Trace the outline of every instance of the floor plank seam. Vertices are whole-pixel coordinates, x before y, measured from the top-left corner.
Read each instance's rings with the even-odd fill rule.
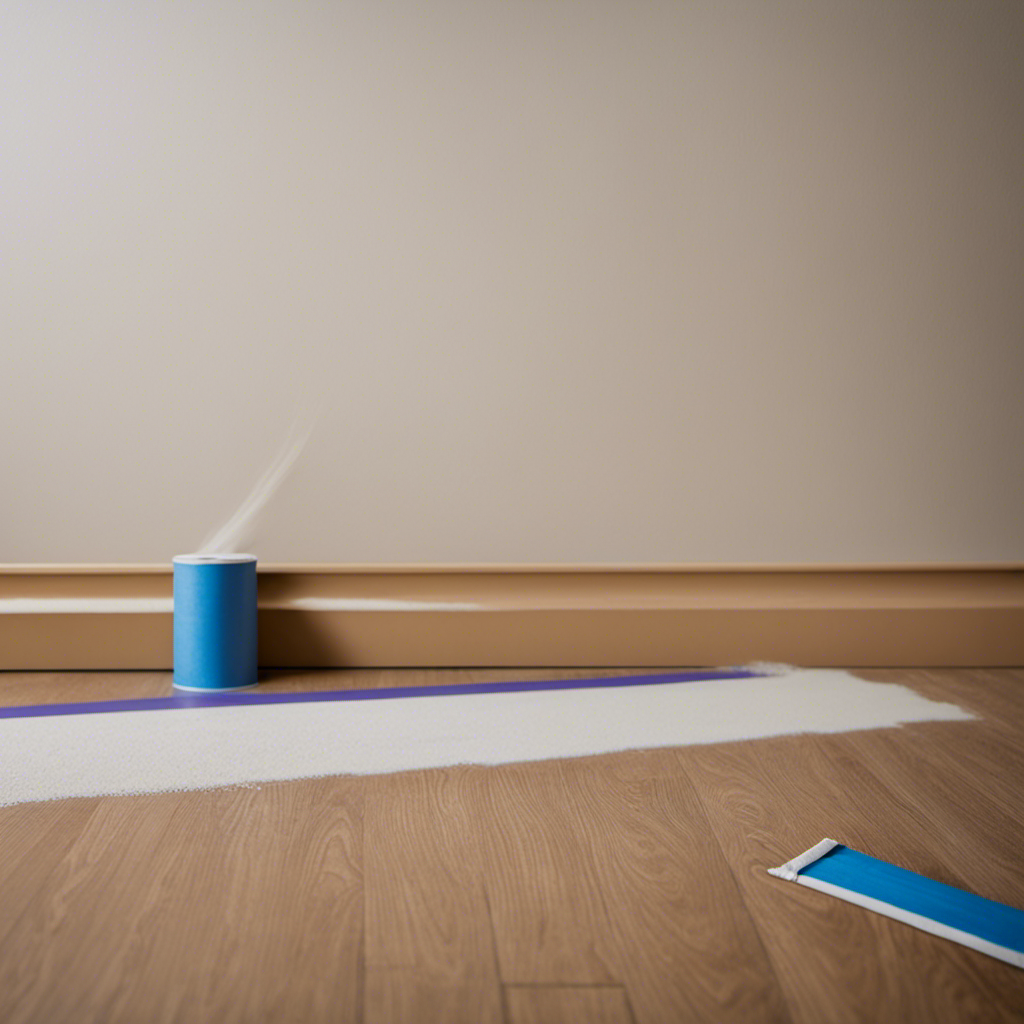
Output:
[[[366,884],[365,822],[366,814],[366,797],[365,788],[359,787],[359,814],[358,818],[359,832],[358,843],[360,875],[361,926],[356,958],[356,1018],[359,1024],[366,1024],[366,947],[367,939],[366,916],[367,911]]]
[[[782,983],[778,967],[755,916],[748,902],[735,870],[712,823],[711,816],[703,796],[698,788],[693,782],[680,758],[683,775],[693,791],[708,833],[713,839],[721,857],[728,871],[741,905],[745,912],[770,970],[777,990],[784,1006],[789,1024],[794,1024],[795,1019],[786,990]]]
[[[500,1009],[503,1024],[511,1024],[511,1013],[507,996],[507,990],[508,986],[503,983],[498,952],[498,943],[496,927],[489,894],[485,878],[481,874],[480,881],[484,904],[488,919],[492,948],[492,958],[494,963],[495,979],[498,988]],[[481,843],[478,849],[480,866],[484,863],[485,852]]]
[[[632,1000],[631,994],[628,987],[624,985],[622,987],[623,995],[629,1019],[630,1024],[637,1024],[637,1019]]]

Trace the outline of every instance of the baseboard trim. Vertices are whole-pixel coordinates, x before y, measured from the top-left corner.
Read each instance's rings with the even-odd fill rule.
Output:
[[[260,661],[265,667],[554,666],[658,667],[742,664],[755,659],[809,666],[1018,666],[1024,664],[1024,565],[746,566],[285,565],[260,566]],[[172,581],[170,565],[0,565],[0,670],[169,669],[172,663]]]

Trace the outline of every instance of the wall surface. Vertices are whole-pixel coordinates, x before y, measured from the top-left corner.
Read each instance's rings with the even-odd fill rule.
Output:
[[[0,5],[0,333],[0,562],[159,562],[194,548],[237,507],[280,447],[297,410],[322,401],[327,409],[249,546],[264,560],[282,562],[950,562],[1024,561],[1024,121],[1024,4],[1009,2],[662,0],[387,0],[19,1]]]

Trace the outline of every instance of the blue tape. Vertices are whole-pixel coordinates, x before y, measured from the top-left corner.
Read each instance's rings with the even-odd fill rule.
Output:
[[[137,711],[154,711],[196,707],[229,707],[297,703],[396,699],[414,697],[456,697],[467,694],[505,693],[640,686],[756,677],[758,673],[741,670],[661,673],[649,675],[503,682],[346,690],[267,693],[180,692],[168,697],[0,707],[0,719],[7,719]]]
[[[253,686],[257,683],[257,586],[256,559],[252,556],[215,556],[187,555],[173,559],[174,583],[174,687],[197,691],[221,691]]]
[[[1024,954],[1024,911],[964,891],[869,856],[839,844],[799,872],[799,876],[818,879],[978,937],[1004,948]]]

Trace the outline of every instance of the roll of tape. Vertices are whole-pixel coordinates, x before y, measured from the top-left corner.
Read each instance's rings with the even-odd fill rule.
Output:
[[[175,688],[198,691],[223,691],[255,686],[257,682],[257,558],[247,554],[189,554],[173,558],[174,618],[173,638],[174,650],[173,681]]]

